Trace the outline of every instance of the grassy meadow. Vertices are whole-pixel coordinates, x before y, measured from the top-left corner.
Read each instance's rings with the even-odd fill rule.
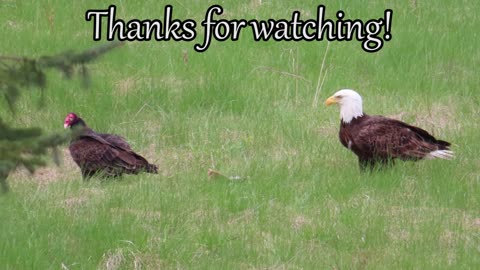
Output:
[[[479,62],[478,35],[480,2],[470,1],[296,1],[152,1],[28,1],[0,0],[1,55],[41,56],[55,54],[70,49],[78,51],[100,44],[92,40],[93,24],[85,21],[86,9],[106,9],[112,3],[117,5],[117,17],[124,19],[163,19],[164,4],[172,4],[174,19],[193,19],[197,21],[197,39],[191,42],[160,41],[132,42],[107,54],[90,66],[92,86],[85,90],[77,79],[66,80],[56,73],[49,73],[44,107],[39,108],[40,93],[26,90],[18,102],[16,117],[10,113],[4,100],[0,98],[0,116],[6,121],[19,126],[40,126],[50,132],[63,132],[63,119],[68,112],[77,112],[95,131],[123,135],[131,144],[133,149],[160,167],[158,175],[145,174],[125,177],[118,181],[82,181],[80,172],[69,156],[67,145],[62,149],[63,163],[59,168],[53,164],[30,175],[21,167],[8,178],[12,191],[0,197],[0,269],[402,269],[472,269],[480,266],[480,127]],[[457,159],[398,163],[390,170],[360,174],[355,155],[343,147],[338,140],[339,110],[335,107],[325,107],[323,101],[340,88],[354,88],[363,96],[365,113],[390,116],[424,128],[439,138],[452,142]],[[337,10],[345,10],[345,18],[367,20],[382,17],[385,9],[393,9],[392,38],[378,53],[364,53],[359,41],[328,42],[255,42],[248,29],[242,30],[239,41],[213,42],[205,53],[196,53],[192,47],[203,40],[202,21],[209,6],[218,3],[223,6],[225,19],[290,19],[293,10],[300,10],[302,19],[315,17],[317,4],[325,4],[327,17],[334,18]],[[208,178],[209,167],[240,179]],[[323,82],[315,105],[318,81]]]

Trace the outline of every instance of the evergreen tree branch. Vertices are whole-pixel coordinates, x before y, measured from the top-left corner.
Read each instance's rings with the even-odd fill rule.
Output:
[[[80,71],[76,74],[83,80],[85,86],[88,86],[89,78],[89,73],[86,65],[111,50],[124,44],[120,42],[113,42],[89,49],[79,53],[74,53],[69,51],[52,56],[44,56],[37,58],[32,58],[12,56],[0,56],[0,96],[3,95],[9,107],[11,112],[15,113],[15,104],[19,97],[21,89],[30,88],[38,88],[41,90],[45,88],[47,84],[47,77],[45,73],[47,69],[54,69],[64,74],[66,78],[70,78],[75,74],[75,70],[78,66]],[[0,118],[0,187],[3,192],[7,192],[10,189],[6,180],[10,172],[14,170],[17,166],[22,166],[32,173],[39,167],[46,165],[44,157],[50,150],[53,154],[54,163],[59,163],[59,157],[57,146],[63,143],[67,140],[67,136],[58,134],[44,135],[42,129],[33,127],[23,128],[12,128]]]

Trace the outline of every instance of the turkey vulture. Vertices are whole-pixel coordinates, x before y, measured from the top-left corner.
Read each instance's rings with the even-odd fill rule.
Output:
[[[72,139],[70,143],[69,150],[74,162],[80,167],[84,180],[97,174],[104,177],[113,177],[122,176],[123,173],[130,174],[137,174],[142,171],[157,174],[157,166],[151,164],[143,157],[134,152],[126,141],[121,137],[117,135],[97,133],[88,127],[85,122],[74,113],[70,113],[66,116],[63,127],[72,129]]]
[[[384,164],[392,164],[394,159],[409,160],[432,159],[436,158],[443,159],[452,159],[455,155],[450,149],[450,143],[445,141],[436,139],[426,131],[418,127],[413,126],[397,120],[388,118],[381,116],[371,116],[363,113],[361,96],[355,91],[348,89],[344,89],[337,92],[332,96],[326,100],[326,105],[337,104],[340,106],[341,122],[339,136],[342,145],[354,152],[358,157],[360,167],[363,170],[368,167],[372,169],[377,163]]]

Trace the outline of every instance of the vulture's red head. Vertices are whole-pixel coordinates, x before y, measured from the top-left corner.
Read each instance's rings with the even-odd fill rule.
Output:
[[[68,113],[64,121],[64,128],[66,129],[71,127],[76,124],[79,120],[80,118],[74,113]]]

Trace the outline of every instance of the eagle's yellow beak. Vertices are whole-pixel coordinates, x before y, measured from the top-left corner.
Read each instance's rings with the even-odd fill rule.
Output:
[[[337,103],[337,99],[333,96],[329,97],[325,102],[326,106],[328,106],[332,104],[336,104]]]

